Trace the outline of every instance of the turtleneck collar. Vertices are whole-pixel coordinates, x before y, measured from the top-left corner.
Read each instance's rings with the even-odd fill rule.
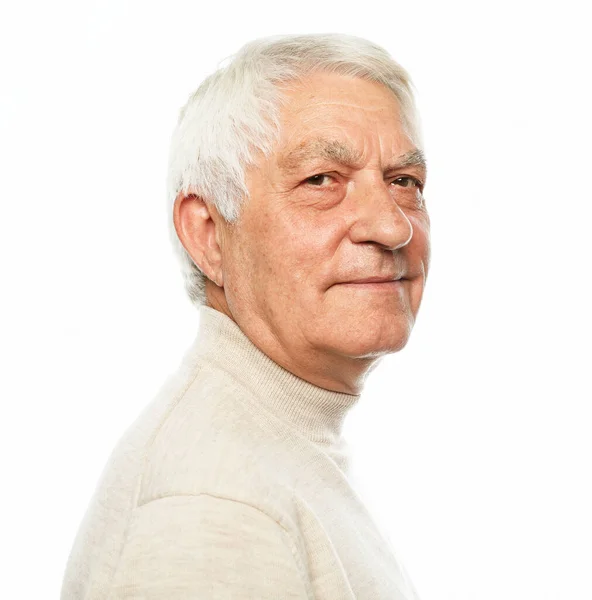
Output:
[[[302,379],[281,367],[255,346],[234,321],[222,312],[207,306],[201,306],[199,328],[194,344],[195,356],[215,363],[249,390],[257,403],[265,409],[315,443],[331,445],[339,441],[347,412],[359,401],[360,395],[352,395],[324,389]]]

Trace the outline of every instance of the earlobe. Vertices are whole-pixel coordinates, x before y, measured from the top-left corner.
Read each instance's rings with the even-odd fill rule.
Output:
[[[216,209],[211,206],[200,197],[191,193],[182,193],[177,196],[173,209],[173,219],[176,232],[183,246],[195,263],[211,281],[220,287],[223,287],[222,262],[222,254],[219,242],[220,236],[218,229],[217,219],[213,218]]]

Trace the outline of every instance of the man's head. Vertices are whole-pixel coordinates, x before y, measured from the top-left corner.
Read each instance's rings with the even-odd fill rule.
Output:
[[[183,110],[172,144],[169,186],[175,235],[173,239],[186,265],[186,286],[194,302],[205,302],[230,316],[263,351],[294,373],[321,386],[342,391],[357,392],[359,381],[378,356],[401,349],[406,344],[420,304],[429,264],[429,220],[422,194],[426,173],[408,75],[380,48],[356,37],[323,35],[283,37],[257,41],[246,46],[227,67],[205,81]]]

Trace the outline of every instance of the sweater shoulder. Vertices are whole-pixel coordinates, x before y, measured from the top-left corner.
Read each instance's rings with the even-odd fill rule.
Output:
[[[160,422],[146,451],[137,501],[138,506],[169,496],[192,496],[208,494],[214,497],[231,498],[249,505],[256,506],[275,517],[280,509],[289,506],[302,473],[302,467],[319,453],[316,448],[276,418],[257,407],[257,402],[243,385],[216,367],[204,362],[199,365],[196,375],[173,407]]]

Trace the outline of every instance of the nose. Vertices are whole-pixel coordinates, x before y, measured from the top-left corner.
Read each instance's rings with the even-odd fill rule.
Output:
[[[355,206],[355,219],[349,231],[350,240],[355,243],[374,243],[386,249],[393,251],[403,247],[409,243],[413,235],[413,226],[400,206],[396,203],[395,199],[386,182],[381,177],[379,182],[377,177],[358,184],[356,192],[352,199]]]

